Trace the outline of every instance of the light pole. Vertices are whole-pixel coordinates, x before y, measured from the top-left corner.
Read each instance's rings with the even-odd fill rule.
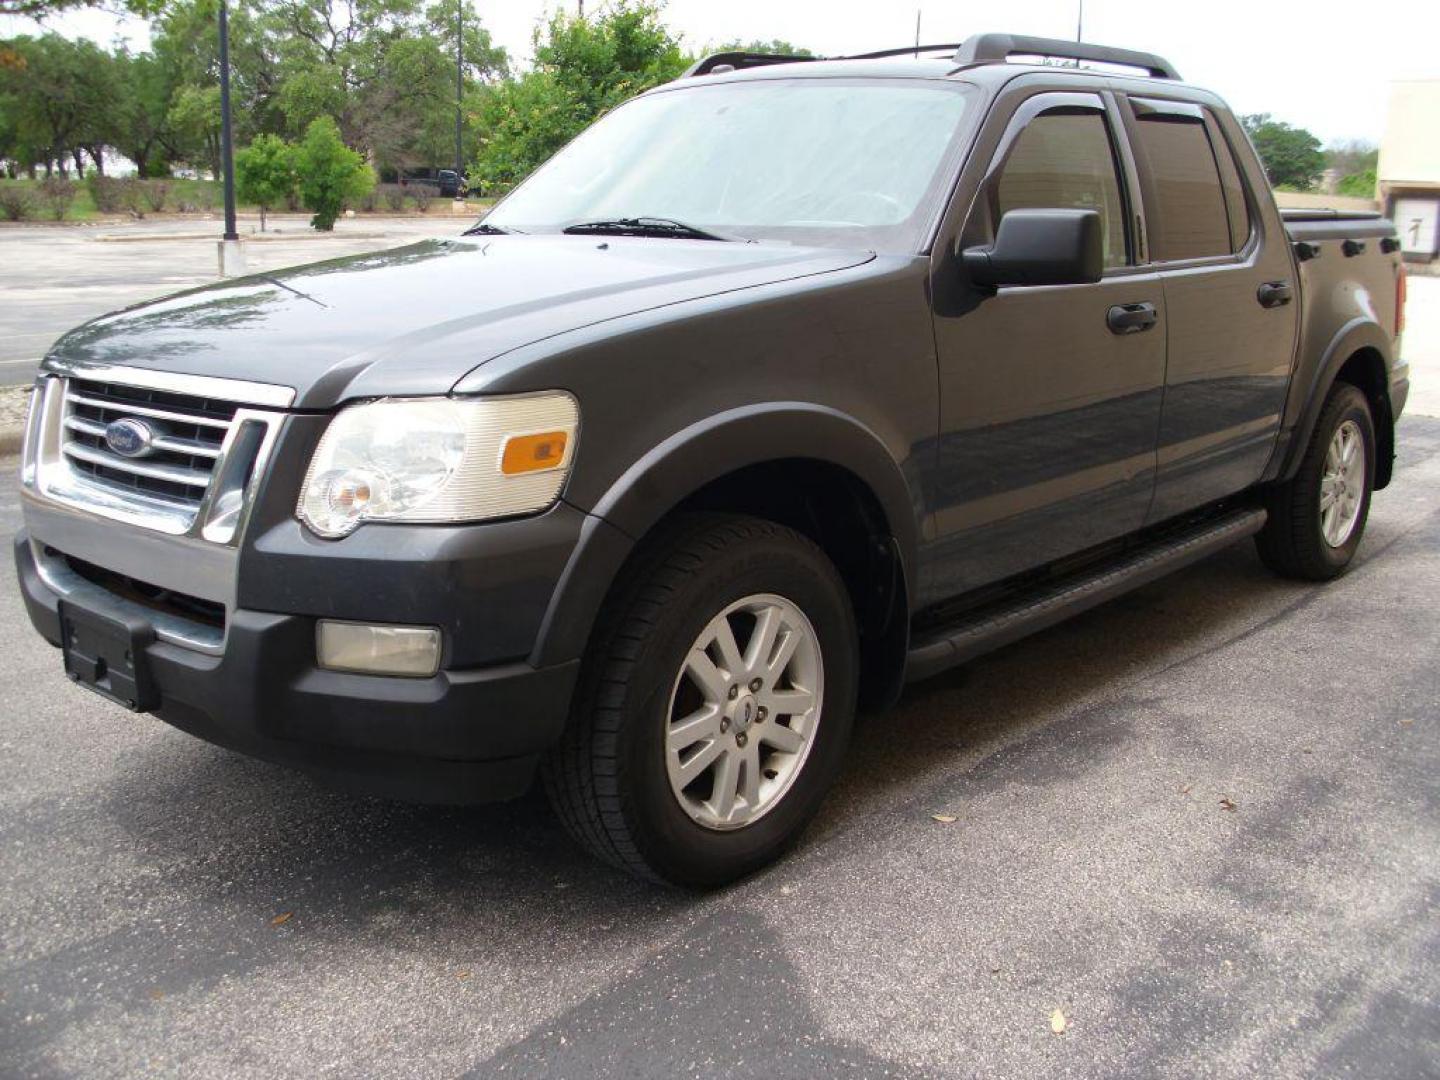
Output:
[[[220,0],[218,19],[220,78],[221,135],[221,167],[223,174],[224,212],[224,232],[219,247],[219,267],[221,276],[233,276],[244,272],[244,261],[236,225],[233,142],[230,97],[230,72],[228,42],[228,0]]]
[[[457,34],[455,140],[456,201],[461,200],[460,183],[462,172],[462,109],[463,87],[463,6],[464,0],[457,0],[457,13],[456,30]]]
[[[219,28],[220,98],[221,122],[221,163],[223,174],[225,227],[223,240],[237,240],[233,164],[232,126],[230,96],[230,72],[228,46],[228,5],[226,0],[221,0],[218,13]]]

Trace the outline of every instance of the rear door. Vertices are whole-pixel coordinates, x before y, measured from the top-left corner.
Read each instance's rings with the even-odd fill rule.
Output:
[[[1278,436],[1292,363],[1298,308],[1292,263],[1285,236],[1267,233],[1252,185],[1244,181],[1230,142],[1242,137],[1237,129],[1228,138],[1210,109],[1199,103],[1136,95],[1119,97],[1139,177],[1150,263],[1163,284],[1167,324],[1167,367],[1159,436],[1155,498],[1148,520],[1154,523],[1246,488],[1261,478]]]
[[[1100,93],[1048,91],[1025,96],[998,119],[1003,129],[960,230],[956,247],[989,243],[1004,212],[1026,208],[1085,208],[1100,211],[1105,237],[1105,274],[1099,283],[1058,286],[1011,286],[987,293],[962,284],[952,289],[946,262],[937,270],[935,324],[941,391],[934,555],[925,592],[933,597],[958,594],[1140,528],[1151,500],[1164,366],[1164,301],[1158,275],[1136,268],[1130,219],[1131,189],[1120,155],[1116,117]],[[1148,311],[1148,318],[1126,326],[1110,313],[1121,308]]]

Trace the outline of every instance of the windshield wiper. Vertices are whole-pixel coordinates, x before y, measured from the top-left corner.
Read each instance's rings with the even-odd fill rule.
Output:
[[[483,222],[463,231],[461,235],[501,235],[514,233],[520,231],[505,228]]]
[[[597,234],[704,240],[734,242],[745,238],[724,235],[702,229],[673,219],[653,217],[630,217],[577,223],[563,229],[564,234]]]

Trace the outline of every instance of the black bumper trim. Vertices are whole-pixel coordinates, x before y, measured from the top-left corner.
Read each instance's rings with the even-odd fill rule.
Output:
[[[540,755],[561,737],[580,661],[539,669],[524,663],[438,673],[429,679],[405,679],[326,671],[314,666],[314,618],[241,610],[231,612],[223,654],[213,655],[155,640],[144,649],[160,700],[154,714],[174,726],[213,743],[305,771],[326,782],[354,790],[422,802],[481,802],[514,797],[529,788]],[[33,625],[52,645],[60,645],[59,597],[38,574],[26,533],[16,536],[15,553],[21,589]],[[104,616],[104,605],[86,603]]]

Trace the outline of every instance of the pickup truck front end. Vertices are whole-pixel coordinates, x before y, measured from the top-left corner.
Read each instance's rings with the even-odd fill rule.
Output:
[[[573,400],[558,394],[489,402],[357,406],[330,417],[289,411],[292,390],[272,385],[113,368],[79,375],[47,375],[38,385],[24,452],[22,493],[27,527],[15,540],[20,579],[32,621],[48,641],[63,648],[66,673],[134,711],[149,711],[203,738],[366,790],[430,802],[510,797],[529,786],[538,754],[559,736],[576,670],[574,661],[538,670],[526,662],[586,515],[554,498],[577,432]],[[405,442],[364,429],[377,418],[389,433],[408,429],[411,461],[401,460]],[[393,520],[335,544],[332,538],[387,515]],[[511,519],[445,525],[454,514]],[[124,454],[137,436],[150,448],[143,457]],[[354,451],[357,436],[372,450],[369,459]]]

